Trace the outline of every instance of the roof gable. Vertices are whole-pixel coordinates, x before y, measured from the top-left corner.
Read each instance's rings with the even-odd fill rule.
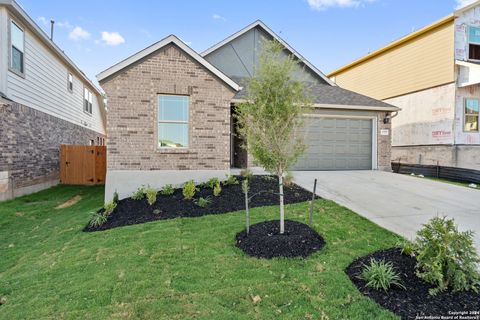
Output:
[[[100,82],[124,69],[138,61],[144,58],[166,46],[173,43],[192,58],[236,91],[241,90],[240,86],[207,61],[201,56],[174,35],[171,35],[140,51],[122,61],[103,71],[97,75],[98,82]]]
[[[228,70],[234,73],[242,67],[250,73],[251,68],[250,64],[254,64],[256,61],[251,62],[250,60],[255,60],[255,48],[250,49],[250,52],[246,51],[247,59],[243,59],[242,54],[245,55],[241,50],[237,50],[232,46],[229,47],[226,45],[234,43],[238,47],[243,45],[244,40],[249,37],[253,37],[252,45],[256,41],[255,36],[255,31],[259,30],[258,34],[261,36],[265,35],[278,41],[294,56],[305,66],[309,74],[324,83],[335,86],[335,84],[324,74],[295,50],[287,43],[277,35],[261,21],[259,20],[253,23],[227,38],[206,50],[201,55],[215,65],[218,63],[217,67],[222,69],[220,66],[224,67],[221,62],[222,57],[215,57],[216,55],[220,55],[221,50],[226,52],[222,53],[226,57],[236,57],[239,61],[229,61]],[[227,74],[230,76],[241,77],[239,74]]]

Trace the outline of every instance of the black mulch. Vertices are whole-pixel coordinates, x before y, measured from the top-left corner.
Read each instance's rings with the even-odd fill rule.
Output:
[[[480,311],[480,294],[472,292],[459,292],[455,293],[448,291],[439,294],[435,296],[430,296],[428,290],[433,287],[420,279],[415,274],[415,270],[416,258],[401,254],[400,249],[395,248],[376,252],[370,255],[355,260],[346,270],[346,272],[352,281],[360,291],[364,295],[371,298],[383,307],[398,315],[403,319],[427,319],[431,315],[433,320],[437,317],[454,315],[451,313],[460,312],[476,312]],[[371,257],[380,260],[391,261],[394,267],[401,277],[402,283],[406,288],[406,290],[392,286],[389,291],[377,290],[365,286],[366,282],[358,278],[362,270],[363,264],[369,264]],[[470,319],[478,319],[478,313],[477,318],[473,317]]]
[[[236,235],[236,246],[242,250],[247,254],[254,257],[269,259],[276,257],[306,257],[319,250],[326,244],[321,236],[307,225],[299,222],[289,220],[285,220],[285,230],[284,234],[280,234],[280,227],[279,220],[263,222],[250,226],[248,236],[245,230]]]
[[[183,198],[182,189],[176,189],[173,195],[164,196],[158,193],[156,203],[150,207],[146,199],[138,200],[134,200],[130,198],[123,199],[119,201],[115,209],[102,226],[93,228],[88,225],[83,229],[87,232],[105,230],[117,227],[144,223],[157,220],[170,219],[181,217],[197,217],[209,214],[221,214],[245,209],[245,199],[241,189],[241,177],[237,177],[239,184],[222,186],[222,193],[217,197],[213,197],[213,190],[208,188],[202,188],[195,195],[193,200],[187,200]],[[251,208],[256,207],[265,206],[278,205],[279,201],[278,190],[278,179],[273,176],[253,176],[250,184],[249,197],[262,191],[262,193],[252,198],[249,204]],[[294,184],[293,185],[284,187],[284,200],[286,204],[298,203],[311,200],[312,193]],[[213,202],[203,209],[194,203],[201,197],[208,198]]]

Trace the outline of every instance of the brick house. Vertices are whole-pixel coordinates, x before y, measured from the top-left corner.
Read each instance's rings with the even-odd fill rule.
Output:
[[[170,183],[177,185],[191,179],[200,182],[215,176],[223,178],[234,167],[244,167],[252,161],[240,146],[241,142],[236,136],[232,115],[235,111],[235,104],[244,100],[245,93],[241,86],[242,79],[252,74],[262,40],[275,38],[285,46],[287,54],[292,54],[298,59],[299,67],[294,76],[308,83],[315,100],[315,111],[307,116],[309,120],[305,130],[307,150],[292,170],[390,170],[390,113],[400,110],[388,104],[342,89],[336,85],[259,20],[204,52],[200,55],[176,37],[172,35],[135,54],[101,73],[97,77],[108,98],[109,112],[107,116],[108,153],[107,162],[106,201],[111,198],[115,189],[122,198],[128,196],[142,184],[157,187]]]
[[[26,13],[14,0],[0,0],[0,201],[47,188],[59,183],[59,144],[104,144],[106,113],[101,93],[84,74]]]

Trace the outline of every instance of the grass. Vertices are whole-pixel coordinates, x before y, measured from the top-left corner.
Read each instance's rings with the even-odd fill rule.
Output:
[[[325,248],[306,259],[292,259],[258,260],[247,256],[234,246],[234,235],[244,228],[244,212],[180,219],[166,220],[108,230],[103,232],[85,233],[80,230],[88,223],[92,211],[103,205],[103,187],[58,186],[35,194],[0,204],[0,294],[6,301],[0,308],[0,319],[245,319],[399,319],[391,313],[359,293],[343,270],[357,257],[392,246],[398,241],[398,237],[331,201],[319,200],[315,201],[314,228],[323,235],[327,243]],[[308,222],[308,202],[286,206],[288,219]],[[279,212],[275,206],[251,209],[251,223],[277,218]],[[70,207],[59,210],[55,207],[79,194],[82,199]]]
[[[412,176],[413,177],[421,179],[426,179],[443,183],[447,183],[450,184],[464,187],[475,190],[480,190],[480,189],[475,189],[468,186],[472,183],[468,182],[460,182],[446,179],[433,177],[428,177],[426,176],[422,178],[415,175],[416,176]],[[405,174],[410,176],[412,175],[409,174]]]

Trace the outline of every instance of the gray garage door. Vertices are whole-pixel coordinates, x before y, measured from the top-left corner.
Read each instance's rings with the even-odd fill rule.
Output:
[[[372,120],[368,119],[326,118],[308,118],[302,131],[305,136],[306,151],[300,158],[292,170],[367,170],[372,169]]]

